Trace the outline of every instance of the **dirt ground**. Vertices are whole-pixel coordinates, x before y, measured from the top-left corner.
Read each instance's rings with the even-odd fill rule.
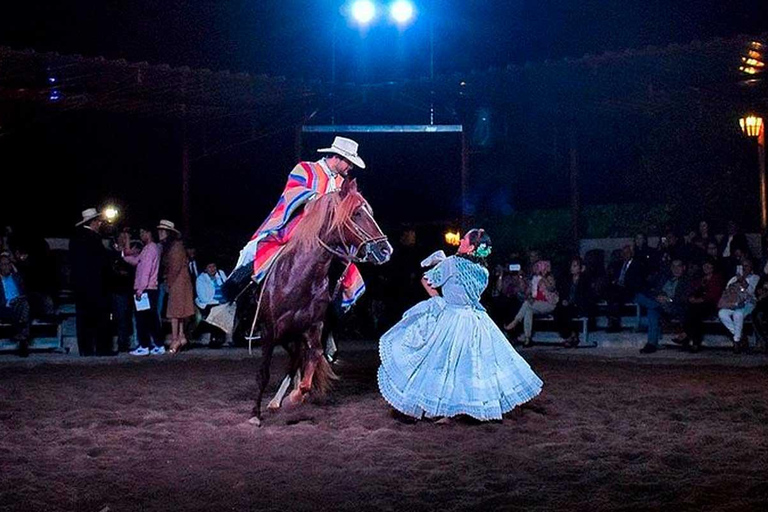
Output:
[[[181,356],[91,364],[0,365],[0,510],[92,512],[201,510],[316,511],[412,510],[725,511],[768,510],[768,374],[765,367],[737,367],[720,364],[639,364],[628,360],[565,359],[546,352],[523,352],[545,383],[543,395],[494,424],[458,421],[448,425],[407,421],[394,415],[377,393],[375,375],[378,359],[374,350],[346,354],[335,389],[325,400],[267,416],[263,428],[247,424],[252,403],[256,358],[196,357],[193,352]]]

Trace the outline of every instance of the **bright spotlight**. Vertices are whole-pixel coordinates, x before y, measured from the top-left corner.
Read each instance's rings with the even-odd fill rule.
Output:
[[[390,16],[397,24],[402,25],[409,23],[414,18],[414,6],[410,1],[404,0],[397,0],[390,5]]]
[[[112,205],[108,206],[104,209],[103,214],[107,221],[111,223],[112,222],[118,217],[119,213],[118,209]]]
[[[351,13],[356,22],[362,25],[365,25],[371,22],[374,18],[376,14],[376,8],[373,2],[369,0],[357,0],[352,4]]]

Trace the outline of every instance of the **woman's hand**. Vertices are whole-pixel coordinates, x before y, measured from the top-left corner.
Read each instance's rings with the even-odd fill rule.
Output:
[[[427,280],[426,277],[422,277],[421,282],[422,285],[430,297],[434,297],[439,296],[439,294],[438,290],[432,287]]]

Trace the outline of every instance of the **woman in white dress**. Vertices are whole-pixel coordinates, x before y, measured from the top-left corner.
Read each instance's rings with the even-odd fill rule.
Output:
[[[378,381],[381,394],[398,411],[418,419],[425,417],[450,417],[462,414],[481,420],[500,420],[503,414],[539,395],[543,384],[527,363],[512,347],[480,303],[480,297],[488,283],[488,271],[484,263],[491,250],[491,238],[481,229],[473,229],[463,237],[456,255],[444,259],[424,275],[422,282],[430,298],[415,305],[404,314],[402,320],[383,335],[380,341],[381,365],[378,372]]]

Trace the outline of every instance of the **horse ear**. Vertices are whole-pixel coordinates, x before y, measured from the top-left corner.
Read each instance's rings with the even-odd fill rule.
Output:
[[[340,190],[340,196],[343,198],[347,196],[351,192],[357,192],[357,187],[356,178],[349,180],[344,180],[344,181]]]

